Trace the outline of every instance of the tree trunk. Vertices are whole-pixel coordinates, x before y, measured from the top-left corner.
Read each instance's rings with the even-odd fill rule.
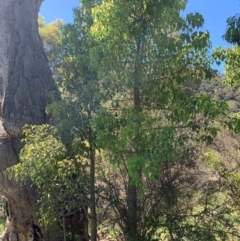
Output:
[[[136,185],[133,180],[133,178],[130,173],[129,176],[127,195],[127,202],[128,214],[127,227],[127,231],[128,241],[137,240],[139,235],[138,230],[138,214],[137,210],[138,202],[138,189]],[[140,88],[139,73],[141,65],[141,62],[139,62],[140,58],[141,50],[141,42],[139,39],[136,44],[136,56],[137,56],[134,68],[134,82],[133,95],[134,99],[133,100],[134,108],[136,113],[134,114],[138,115],[141,111],[141,103]],[[137,129],[134,140],[134,145],[136,146],[135,150],[135,154],[139,156],[139,144],[141,141],[141,135],[140,131],[141,125],[141,121],[135,124],[137,124]],[[135,171],[139,172],[138,177],[140,180],[141,176],[141,169]]]
[[[0,193],[4,195],[7,199],[7,219],[5,231],[2,235],[2,240],[6,241],[10,240],[27,241],[43,240],[43,233],[38,224],[38,220],[36,215],[37,205],[36,207],[37,194],[36,190],[30,185],[20,186],[14,181],[8,180],[4,173],[7,168],[19,162],[19,152],[22,146],[21,141],[21,129],[26,124],[41,124],[49,121],[45,113],[45,108],[57,95],[56,89],[43,48],[42,42],[38,32],[38,26],[37,21],[39,9],[43,0],[2,0],[0,3],[0,85],[1,113],[2,123],[0,126]],[[63,237],[61,233],[55,231],[51,233],[50,241],[60,241]]]
[[[97,241],[97,226],[96,211],[95,186],[95,152],[92,146],[90,146],[90,190],[90,221],[91,237],[91,241]],[[92,136],[91,130],[90,132],[90,136]]]
[[[131,241],[135,240],[138,235],[137,226],[137,188],[135,184],[131,183],[132,181],[131,177],[129,176],[128,190],[127,195],[127,203],[128,211],[127,230],[127,236],[129,241]]]

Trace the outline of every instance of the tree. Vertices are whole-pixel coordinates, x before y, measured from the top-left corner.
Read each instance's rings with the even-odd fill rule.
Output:
[[[88,189],[89,178],[87,174],[87,164],[77,156],[68,157],[66,149],[59,136],[55,127],[46,125],[25,126],[23,132],[25,136],[23,140],[25,144],[20,153],[20,163],[7,170],[10,176],[16,181],[23,184],[30,180],[36,187],[39,194],[38,201],[40,223],[47,230],[54,230],[58,229],[59,223],[62,228],[63,234],[63,240],[70,240],[75,241],[77,240],[88,241],[88,218],[86,214],[86,209],[89,190]]]
[[[237,15],[228,18],[227,21],[227,25],[226,32],[223,36],[224,39],[229,43],[240,46],[240,18],[239,14],[235,14]]]
[[[19,240],[23,241],[34,240],[42,240],[45,231],[39,225],[36,213],[37,209],[36,201],[37,195],[35,188],[28,183],[21,187],[17,182],[7,180],[4,172],[7,168],[19,162],[19,153],[22,146],[21,140],[22,136],[22,127],[26,124],[41,124],[51,121],[45,112],[45,107],[50,103],[57,98],[57,90],[52,77],[51,72],[48,66],[41,39],[38,33],[38,22],[37,24],[38,13],[42,0],[31,1],[27,0],[19,2],[11,1],[4,1],[0,3],[0,32],[1,36],[0,45],[0,60],[1,64],[0,69],[1,74],[0,79],[1,111],[1,116],[3,125],[1,128],[1,177],[0,192],[7,198],[8,204],[8,214],[6,227],[1,240]],[[58,232],[51,232],[50,240],[61,240]]]
[[[62,33],[63,21],[59,19],[57,19],[54,21],[48,24],[45,23],[44,18],[43,16],[39,16],[38,19],[39,33],[43,41],[43,43],[44,49],[48,59],[49,65],[53,75],[54,79],[56,80],[57,78],[60,65],[61,55],[60,57],[61,51],[61,45]]]
[[[91,9],[88,1],[88,7],[83,7],[74,11],[75,19],[75,23],[62,26],[62,32],[60,32],[58,21],[47,26],[44,23],[42,18],[39,19],[40,25],[40,29],[46,49],[47,56],[49,56],[50,66],[54,66],[58,68],[57,81],[62,97],[61,101],[52,103],[48,108],[49,113],[53,115],[56,121],[56,126],[61,139],[62,143],[66,148],[65,158],[69,160],[74,160],[79,159],[83,161],[89,160],[90,164],[90,180],[85,175],[85,179],[91,181],[85,185],[91,188],[83,187],[83,189],[89,190],[90,198],[86,195],[84,201],[78,202],[78,207],[89,206],[90,214],[91,240],[97,240],[96,204],[95,195],[96,195],[95,184],[95,169],[96,155],[95,134],[91,124],[91,120],[99,108],[104,98],[104,93],[101,81],[98,79],[96,69],[92,65],[89,56],[89,52],[95,43],[90,35],[90,27],[92,23]],[[43,148],[38,145],[33,136],[28,136],[28,141],[22,153],[22,161],[15,169],[15,179],[25,181],[29,175],[23,175],[23,170],[31,171],[37,164],[39,171],[39,177],[44,176],[39,185],[35,176],[36,172],[30,177],[32,181],[45,196],[49,193],[54,193],[51,186],[51,168],[54,168],[56,174],[64,170],[52,166],[52,164],[42,166],[43,159],[41,159]],[[47,137],[41,142],[50,148],[45,148],[44,151],[55,153],[54,145],[49,145]],[[37,129],[34,133],[37,140],[41,140],[44,127],[41,128],[33,127]],[[43,208],[41,215],[43,217],[49,217],[49,210]],[[51,39],[56,38],[61,34],[61,45],[56,44],[56,42]],[[38,155],[26,150],[33,145],[35,151],[38,151]],[[51,200],[55,195],[51,195],[50,199],[52,203],[50,206],[57,212],[54,208],[56,200]],[[53,154],[53,158],[60,166],[62,160],[57,158]],[[67,195],[68,188],[64,188],[66,196],[72,197],[72,191]],[[32,163],[32,155],[37,156],[36,163]],[[49,184],[41,185],[44,179],[49,180]],[[42,207],[44,207],[44,203],[41,198],[40,202]],[[61,50],[60,54],[53,50],[56,49]],[[74,181],[79,181],[79,173]],[[63,205],[64,209],[68,209],[69,205]],[[78,188],[74,192],[81,192]],[[48,172],[50,176],[44,177]],[[65,181],[60,181],[66,186]],[[48,38],[50,32],[52,37]],[[59,65],[55,65],[56,61]]]
[[[104,93],[101,80],[97,76],[97,71],[90,62],[89,52],[95,44],[90,34],[90,29],[92,22],[91,10],[89,1],[87,8],[83,5],[81,9],[75,9],[74,13],[75,17],[75,23],[66,25],[63,31],[63,42],[64,50],[62,54],[63,59],[61,67],[62,72],[59,76],[59,86],[62,92],[63,101],[52,105],[49,109],[51,112],[59,121],[57,127],[63,140],[69,151],[70,155],[79,155],[84,159],[90,160],[90,199],[88,205],[90,210],[89,219],[90,217],[91,239],[93,241],[97,241],[96,199],[95,198],[96,194],[95,185],[95,171],[96,153],[95,134],[91,124],[91,120],[99,108],[104,98]],[[60,109],[63,111],[55,111]],[[68,133],[65,132],[67,128]]]
[[[210,45],[208,33],[194,30],[202,25],[203,19],[199,13],[187,15],[185,20],[180,15],[180,11],[185,8],[187,1],[150,1],[140,0],[116,1],[103,1],[92,9],[94,20],[91,30],[93,37],[98,44],[91,52],[92,58],[99,69],[98,74],[105,82],[113,84],[115,93],[110,101],[110,106],[104,106],[95,119],[95,124],[98,146],[107,150],[107,158],[117,165],[121,163],[125,166],[128,180],[126,195],[127,209],[127,215],[124,226],[127,240],[146,240],[141,231],[139,224],[138,200],[141,195],[143,186],[143,179],[154,179],[160,177],[163,164],[183,155],[184,146],[192,142],[205,141],[211,141],[217,132],[217,128],[213,124],[215,119],[224,114],[227,109],[226,104],[213,100],[208,96],[194,93],[189,86],[193,83],[205,78],[211,78],[216,73],[210,68],[211,60],[208,55]]]
[[[237,15],[228,18],[227,21],[227,26],[226,31],[223,37],[227,42],[234,45],[234,46],[228,49],[225,49],[221,47],[219,47],[214,51],[213,55],[215,59],[217,64],[220,64],[223,60],[225,63],[225,72],[224,79],[225,83],[229,84],[232,86],[240,83],[240,77],[238,69],[239,69],[240,51],[240,18],[239,14],[235,14]]]
[[[61,70],[58,81],[62,95],[62,100],[51,104],[47,110],[55,117],[57,130],[47,125],[30,127],[25,133],[26,144],[21,153],[22,163],[16,166],[18,180],[31,179],[41,193],[40,202],[42,214],[49,222],[51,214],[59,219],[66,234],[66,219],[71,211],[76,212],[72,208],[82,208],[85,204],[90,206],[91,239],[96,241],[96,194],[111,194],[104,197],[108,203],[100,208],[113,207],[120,227],[125,240],[153,240],[160,233],[166,231],[169,238],[198,240],[199,236],[204,239],[224,238],[220,229],[211,231],[206,223],[211,213],[211,220],[222,215],[221,209],[216,209],[212,204],[217,197],[211,198],[207,195],[200,195],[199,203],[209,209],[205,217],[205,210],[191,210],[192,190],[197,189],[190,181],[191,174],[188,168],[194,155],[195,146],[203,142],[211,142],[218,131],[215,121],[226,116],[227,104],[211,99],[209,95],[197,93],[198,83],[204,78],[211,78],[215,73],[211,68],[211,60],[208,54],[210,45],[209,34],[195,30],[204,23],[201,14],[188,14],[186,18],[179,16],[188,1],[114,0],[104,1],[82,1],[82,8],[75,11],[75,24],[64,27],[62,49],[60,63]],[[95,166],[98,154],[108,167],[108,161],[116,165],[111,168],[118,169],[120,173],[110,172],[101,177],[100,172],[96,174]],[[75,185],[74,181],[81,182],[81,176],[86,170],[80,168],[78,164],[87,160],[90,162],[90,182],[83,186]],[[107,189],[99,193],[96,187],[96,175],[98,185]],[[89,193],[89,200],[85,194],[82,199],[80,188]],[[218,225],[222,228],[219,222],[214,222],[213,226]],[[56,199],[50,197],[56,195],[60,192]],[[187,184],[188,190],[182,190]],[[78,239],[74,235],[71,240]],[[46,197],[48,205],[44,202]]]

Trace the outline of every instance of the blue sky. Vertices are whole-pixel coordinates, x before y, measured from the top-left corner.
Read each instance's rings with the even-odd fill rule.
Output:
[[[80,0],[44,0],[40,9],[40,13],[43,17],[44,16],[46,22],[48,23],[58,18],[63,19],[65,23],[68,23],[73,21],[73,14],[72,9],[80,6],[79,1]]]
[[[205,21],[203,28],[204,30],[208,30],[210,32],[212,43],[214,48],[218,46],[229,46],[222,38],[221,36],[225,33],[226,26],[226,22],[227,18],[234,15],[238,13],[240,13],[240,1],[238,0],[189,0],[187,7],[185,11],[186,12],[192,12],[197,11],[201,13],[204,17]]]
[[[205,22],[203,29],[210,31],[211,37],[213,43],[213,47],[220,46],[228,46],[227,43],[222,40],[221,37],[224,33],[226,26],[226,19],[230,16],[232,16],[239,12],[240,13],[240,0],[189,0],[187,7],[185,11],[186,13],[191,12],[198,11],[204,16]],[[63,19],[65,23],[73,21],[73,16],[72,9],[75,7],[79,7],[79,0],[58,0],[58,4],[56,4],[56,0],[45,0],[42,5],[40,10],[40,14],[44,16],[47,23],[51,22],[57,18]]]
[[[213,48],[219,46],[230,47],[221,37],[224,33],[226,28],[226,19],[231,16],[235,15],[236,13],[240,13],[240,0],[189,0],[185,13],[192,12],[200,12],[204,16],[205,22],[202,30],[208,30],[210,33]],[[72,9],[75,7],[79,7],[79,0],[58,0],[56,5],[56,0],[45,0],[42,5],[40,10],[40,14],[44,17],[46,22],[48,23],[58,18],[63,19],[65,23],[73,22],[73,14]]]

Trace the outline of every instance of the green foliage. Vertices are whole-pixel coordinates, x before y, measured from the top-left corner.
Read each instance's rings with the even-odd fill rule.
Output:
[[[234,86],[239,85],[240,81],[239,69],[240,43],[240,17],[238,13],[237,15],[228,18],[227,21],[227,25],[226,32],[223,36],[224,39],[228,42],[235,45],[237,45],[233,47],[228,49],[226,49],[219,47],[214,51],[213,56],[214,57],[217,64],[220,64],[223,60],[225,63],[225,72],[224,81],[232,86]]]
[[[58,84],[62,94],[62,100],[54,103],[48,107],[48,112],[52,114],[57,120],[57,127],[63,141],[71,150],[71,143],[75,138],[79,139],[80,138],[82,142],[86,141],[94,146],[93,135],[90,139],[89,134],[91,127],[89,123],[93,116],[99,108],[104,98],[106,92],[103,88],[101,80],[97,77],[97,70],[92,65],[89,56],[89,52],[95,45],[89,33],[89,31],[92,21],[91,16],[88,9],[83,8],[74,10],[75,16],[75,24],[68,24],[63,27],[62,45],[64,50],[62,53],[61,72],[58,79]]]
[[[57,74],[60,62],[60,53],[61,43],[62,33],[63,21],[58,19],[54,21],[49,24],[45,24],[44,17],[40,16],[39,15],[38,21],[39,29],[39,33],[43,41],[43,46],[49,62],[49,65],[53,73],[55,78]]]
[[[240,75],[238,69],[239,69],[240,53],[240,47],[238,46],[236,46],[229,49],[224,49],[220,47],[218,47],[215,51],[213,55],[219,65],[223,60],[225,63],[225,71],[226,73],[224,77],[224,82],[232,86],[239,85],[240,81]]]
[[[103,85],[97,74],[97,68],[92,63],[89,53],[96,44],[90,33],[90,27],[92,23],[92,19],[90,7],[90,2],[87,3],[88,7],[84,7],[74,10],[75,20],[74,24],[68,24],[63,27],[62,48],[63,46],[61,69],[58,80],[59,87],[62,95],[62,100],[52,104],[48,108],[48,112],[52,114],[56,120],[56,125],[62,141],[65,145],[67,150],[67,156],[72,157],[78,155],[88,160],[89,166],[89,198],[88,206],[90,211],[90,223],[92,240],[97,235],[96,222],[95,197],[97,189],[95,186],[95,162],[97,161],[96,154],[96,134],[94,129],[92,128],[91,121],[93,117],[97,112],[101,105],[106,99],[107,90],[105,90]]]
[[[104,1],[93,9],[93,24],[90,31],[98,44],[91,52],[94,63],[98,65],[100,77],[116,86],[116,97],[111,100],[110,107],[104,107],[95,119],[95,127],[97,131],[98,144],[101,148],[106,147],[111,153],[111,160],[115,163],[119,163],[122,158],[127,161],[128,170],[132,177],[137,177],[139,170],[143,170],[145,175],[154,177],[160,175],[161,163],[172,160],[175,156],[179,156],[184,145],[190,140],[211,141],[218,131],[212,125],[215,119],[226,114],[228,108],[225,103],[213,100],[207,95],[197,95],[186,87],[190,83],[197,80],[213,76],[214,72],[211,68],[208,53],[210,45],[208,32],[199,32],[195,29],[203,25],[203,18],[199,13],[188,14],[184,20],[179,13],[186,6],[186,1],[155,1]],[[134,95],[133,88],[138,88],[140,93],[140,110],[136,111],[136,103],[133,104]],[[140,180],[134,179],[138,184]],[[129,99],[128,103],[125,99]]]
[[[221,199],[226,199],[225,204],[223,203],[222,207],[226,209],[226,213],[222,216],[231,223],[231,230],[238,238],[239,232],[239,195],[239,186],[240,182],[239,167],[239,136],[234,134],[227,131],[222,131],[220,135],[215,139],[213,145],[209,146],[208,150],[205,154],[205,161],[218,177],[221,189],[220,188],[221,194]]]
[[[24,148],[21,151],[20,157],[22,161],[22,164],[19,164],[15,167],[18,173],[16,177],[18,181],[24,181],[28,177],[29,173],[24,171],[26,168],[29,172],[33,174],[35,178],[32,178],[38,187],[44,184],[45,176],[39,175],[41,174],[50,175],[52,178],[56,173],[53,172],[56,170],[57,163],[64,158],[66,152],[65,148],[62,144],[57,137],[56,129],[54,127],[43,125],[45,126],[26,126],[23,133],[26,137],[22,140],[25,144]],[[44,173],[43,169],[48,168],[49,172]],[[51,180],[51,178],[47,178],[47,180]],[[36,149],[36,144],[38,146]],[[51,151],[54,150],[54,152]]]
[[[229,106],[223,101],[214,98],[206,91],[200,94],[199,87],[202,80],[214,78],[217,74],[211,67],[213,60],[209,53],[211,45],[208,32],[198,31],[205,21],[200,13],[190,13],[184,18],[180,14],[187,4],[186,0],[166,0],[162,1],[142,0],[105,0],[103,1],[82,1],[82,8],[74,10],[75,19],[73,24],[61,26],[60,22],[48,25],[40,17],[39,24],[50,63],[57,71],[57,81],[62,99],[50,105],[46,111],[54,117],[56,125],[28,126],[24,128],[24,147],[21,152],[21,162],[9,170],[9,175],[21,183],[31,180],[40,192],[39,203],[42,222],[49,224],[59,221],[76,209],[89,204],[90,210],[90,222],[95,221],[94,205],[99,204],[98,217],[108,215],[101,225],[112,226],[119,239],[138,240],[226,240],[237,232],[238,211],[230,206],[235,202],[224,202],[229,196],[211,182],[198,178],[203,174],[196,168],[202,143],[209,145],[213,142],[223,125],[236,133],[240,130],[238,113],[228,117]],[[218,49],[214,53],[215,59],[228,61],[228,80],[235,84],[237,73],[231,74],[231,64],[238,65],[237,49],[232,52]],[[208,165],[219,169],[218,155],[210,151],[206,156]],[[239,186],[239,176],[235,173],[229,180]],[[137,228],[130,234],[128,225],[135,220]],[[134,198],[130,197],[129,186],[137,192]],[[58,41],[52,42],[57,37]]]
[[[0,196],[0,231],[2,234],[5,228],[6,218],[6,214],[7,216],[5,208],[6,205],[6,201],[4,197],[2,196]]]
[[[223,36],[224,39],[228,42],[232,44],[240,45],[240,15],[238,14],[236,14],[236,15],[227,19],[227,25],[226,32]]]
[[[226,103],[216,100],[205,94],[198,94],[190,87],[202,79],[210,79],[217,73],[211,68],[212,60],[208,53],[211,46],[208,32],[197,31],[203,24],[203,18],[199,13],[189,14],[184,18],[180,16],[180,11],[185,8],[187,1],[156,1],[140,0],[122,1],[117,0],[111,1],[105,0],[92,9],[93,21],[91,28],[91,34],[97,45],[90,52],[93,65],[98,68],[98,75],[106,85],[114,88],[115,94],[99,111],[92,122],[93,128],[96,132],[96,142],[99,147],[105,150],[106,158],[116,165],[125,165],[129,182],[126,186],[136,188],[135,202],[145,190],[145,180],[156,180],[162,176],[165,163],[169,163],[179,158],[184,159],[186,148],[202,142],[211,143],[219,130],[216,120],[223,122],[227,116],[228,108]],[[128,214],[125,225],[135,220],[137,207],[129,205],[134,198],[126,193],[127,210]],[[141,229],[138,234],[132,233],[127,239],[135,239],[142,237],[145,241],[147,237]],[[202,239],[212,236],[207,229],[205,234],[202,230]],[[142,227],[148,224],[138,218],[138,225]],[[172,228],[176,231],[180,222],[176,222],[176,226]],[[149,240],[154,237],[148,237]]]
[[[65,215],[72,212],[72,210],[78,208],[86,202],[86,194],[85,192],[87,183],[86,172],[87,163],[77,157],[77,156],[73,159],[68,159],[66,156],[66,149],[60,140],[55,127],[47,125],[43,125],[39,126],[25,126],[23,132],[25,136],[23,140],[24,144],[25,144],[20,154],[20,163],[8,169],[9,176],[15,180],[23,184],[30,180],[36,187],[39,192],[39,200],[38,200],[40,208],[39,213],[42,223],[46,225],[52,225],[61,219],[63,215],[61,211],[63,207],[66,211]]]

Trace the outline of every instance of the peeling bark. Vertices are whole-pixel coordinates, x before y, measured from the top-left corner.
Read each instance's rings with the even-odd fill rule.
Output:
[[[38,225],[38,220],[36,214],[36,205],[37,193],[31,185],[20,186],[16,183],[7,179],[4,172],[7,168],[19,162],[19,152],[22,146],[21,141],[21,133],[22,127],[26,124],[41,124],[49,122],[45,112],[45,107],[57,97],[57,91],[48,64],[43,48],[42,41],[38,33],[38,26],[37,21],[39,9],[43,0],[9,0],[5,1],[1,0],[0,3],[0,101],[1,107],[0,116],[2,120],[0,127],[0,193],[6,197],[8,201],[8,214],[5,231],[2,235],[2,240],[34,241],[39,240],[43,240],[42,232]],[[54,231],[49,239],[50,241],[61,241],[62,235]]]

